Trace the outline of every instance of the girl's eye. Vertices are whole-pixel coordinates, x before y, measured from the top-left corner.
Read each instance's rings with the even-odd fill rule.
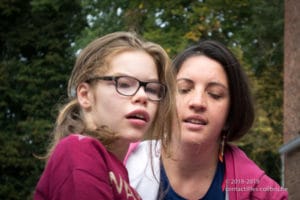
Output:
[[[121,88],[127,88],[131,87],[131,85],[125,82],[122,82],[118,84],[118,87]]]

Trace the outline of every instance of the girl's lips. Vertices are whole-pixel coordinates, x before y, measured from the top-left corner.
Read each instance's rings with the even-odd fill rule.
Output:
[[[136,110],[132,112],[130,112],[130,113],[126,115],[126,117],[129,121],[129,123],[133,126],[137,128],[144,128],[150,120],[150,116],[149,115],[146,111],[142,110]]]
[[[150,118],[149,114],[146,111],[142,110],[135,110],[129,113],[125,116],[127,119],[140,120],[141,120],[147,123],[148,121],[149,123]]]

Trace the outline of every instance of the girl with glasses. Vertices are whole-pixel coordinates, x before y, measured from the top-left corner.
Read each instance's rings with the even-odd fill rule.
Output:
[[[46,199],[76,199],[80,200],[105,199],[141,199],[136,191],[130,186],[126,169],[122,163],[130,143],[139,141],[146,136],[152,138],[151,133],[162,133],[170,128],[173,114],[172,91],[173,79],[169,69],[169,59],[165,51],[158,45],[150,42],[144,41],[131,32],[115,32],[107,35],[93,41],[85,48],[81,52],[77,59],[68,83],[68,90],[69,100],[61,109],[57,118],[52,140],[50,147],[46,156],[47,162],[43,173],[37,185],[34,196],[35,200]]]

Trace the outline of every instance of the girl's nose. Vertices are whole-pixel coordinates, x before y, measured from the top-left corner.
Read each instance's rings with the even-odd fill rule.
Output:
[[[140,87],[136,93],[132,98],[133,101],[136,102],[143,104],[146,104],[148,101],[148,97],[146,92],[145,91],[144,87]]]

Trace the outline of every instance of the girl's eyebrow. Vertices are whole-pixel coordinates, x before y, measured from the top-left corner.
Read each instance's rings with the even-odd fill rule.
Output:
[[[194,82],[190,79],[186,78],[180,78],[175,80],[178,81],[176,82],[181,81]]]
[[[137,77],[129,73],[123,72],[115,72],[117,73],[112,73],[114,74],[110,76],[127,76],[135,78],[137,78]],[[149,78],[146,80],[143,81],[150,82],[160,82],[159,77],[157,78]]]

